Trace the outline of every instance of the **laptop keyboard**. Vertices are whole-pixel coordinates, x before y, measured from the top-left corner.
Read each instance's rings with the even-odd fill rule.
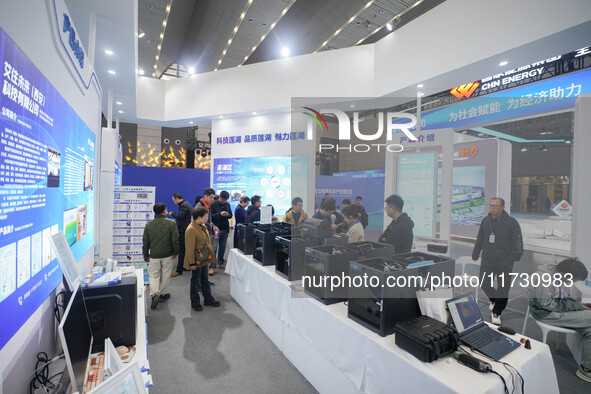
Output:
[[[492,329],[484,330],[481,329],[471,334],[465,336],[464,339],[472,346],[478,348],[486,345],[489,343],[494,342],[498,340],[503,338],[503,335],[498,333]]]

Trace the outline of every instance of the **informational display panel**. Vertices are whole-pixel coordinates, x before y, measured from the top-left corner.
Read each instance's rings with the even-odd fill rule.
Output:
[[[403,211],[407,213],[414,222],[413,234],[417,236],[430,238],[434,237],[435,214],[436,170],[436,153],[433,152],[429,153],[420,153],[398,154],[398,194],[404,199],[404,204]]]
[[[263,205],[273,204],[275,215],[283,215],[291,206],[292,192],[292,185],[305,185],[307,176],[307,156],[282,156],[280,157],[225,158],[214,159],[213,176],[213,184],[217,194],[222,190],[230,192],[230,202],[233,211],[242,196],[261,195]]]
[[[30,60],[0,28],[0,65],[1,69],[0,122],[0,316],[7,317],[0,326],[0,348],[5,344],[62,280],[62,274],[50,244],[50,235],[63,231],[75,260],[79,261],[94,244],[94,175],[95,135]]]
[[[153,207],[155,203],[155,187],[143,186],[116,186],[114,190],[113,235],[113,258],[121,263],[128,262],[143,262],[142,244],[142,240],[144,228],[147,222],[151,221],[154,217]]]

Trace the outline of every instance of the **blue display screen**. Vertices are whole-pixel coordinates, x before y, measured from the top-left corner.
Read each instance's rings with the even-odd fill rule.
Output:
[[[226,158],[214,159],[213,174],[213,184],[217,194],[224,189],[230,193],[230,202],[233,211],[242,196],[261,195],[262,205],[272,204],[275,210],[275,215],[283,215],[291,207],[292,189],[305,190],[307,175],[307,156],[283,156],[281,157]],[[300,193],[302,198],[306,193]]]
[[[62,280],[62,274],[50,244],[50,235],[63,230],[77,262],[94,244],[94,177],[95,137],[92,132],[29,59],[4,32],[0,29],[0,64],[2,68],[2,91],[0,98],[0,316],[7,316],[0,328],[0,347],[3,347]]]

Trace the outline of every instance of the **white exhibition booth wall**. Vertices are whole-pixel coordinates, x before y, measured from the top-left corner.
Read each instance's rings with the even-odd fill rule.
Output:
[[[53,7],[53,2],[43,1],[24,0],[16,2],[5,2],[0,13],[0,26],[71,107],[76,114],[95,136],[95,147],[100,147],[101,92],[95,77],[89,77],[92,73],[92,65],[87,62],[86,67],[90,74],[84,76],[85,80],[80,78],[77,70],[58,36]],[[32,314],[0,351],[0,373],[1,391],[7,393],[23,392],[28,386],[32,371],[37,360],[36,356],[39,351],[44,351],[51,355],[55,354],[58,344],[55,318],[53,312],[55,291],[53,291]],[[78,266],[79,270],[89,272],[92,267],[94,259],[94,248],[90,247],[80,259]],[[94,220],[94,235],[98,234],[98,220]],[[94,191],[95,202],[98,194],[98,188],[95,182]],[[99,164],[96,152],[94,159],[95,168]],[[14,313],[20,313],[17,305]],[[98,217],[97,208],[93,214]],[[4,318],[11,319],[11,315]]]
[[[306,130],[306,121],[303,114],[285,112],[272,115],[252,115],[245,117],[214,120],[212,124],[211,173],[211,183],[216,191],[227,190],[232,195],[245,194],[251,197],[255,194],[261,195],[263,206],[272,203],[275,209],[275,216],[281,217],[291,205],[291,198],[298,196],[304,200],[305,209],[309,214],[313,212],[315,164],[315,148],[314,141],[295,139]],[[237,200],[231,201],[234,209]]]

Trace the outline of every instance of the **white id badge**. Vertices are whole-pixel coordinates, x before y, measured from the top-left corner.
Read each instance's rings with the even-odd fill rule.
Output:
[[[495,235],[493,232],[491,235],[490,233],[489,239],[489,243],[494,244],[495,242]]]

